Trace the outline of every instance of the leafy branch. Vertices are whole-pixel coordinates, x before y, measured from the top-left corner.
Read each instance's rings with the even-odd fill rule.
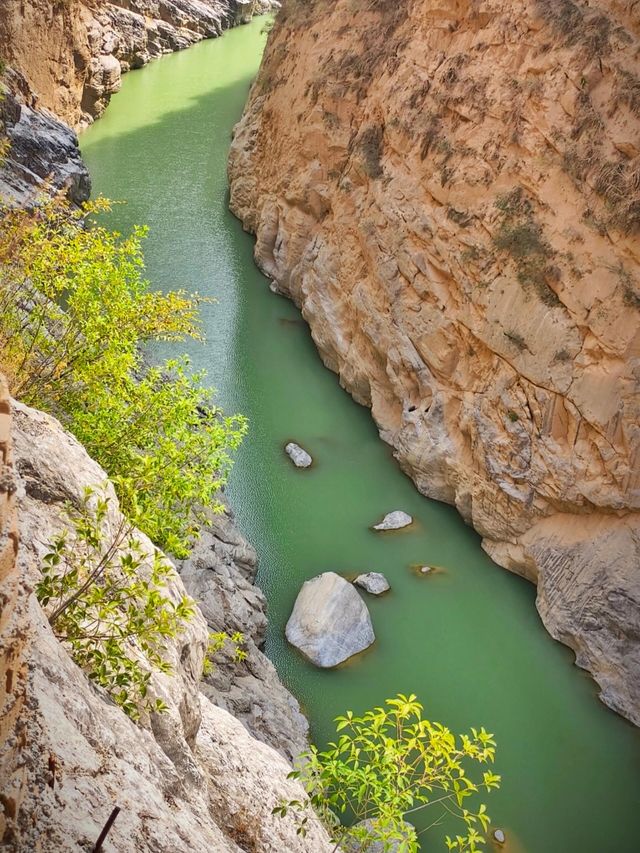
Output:
[[[169,584],[175,575],[173,567],[156,548],[151,554],[144,548],[133,527],[122,518],[108,536],[110,498],[87,487],[79,507],[67,507],[70,528],[52,542],[43,560],[42,578],[36,587],[36,595],[46,614],[56,637],[67,646],[73,659],[97,685],[103,688],[128,716],[137,721],[143,713],[162,712],[166,707],[162,700],[149,698],[149,686],[153,670],[171,675],[172,667],[166,656],[166,642],[177,636],[194,614],[194,602],[186,596],[177,596],[169,592]]]
[[[399,695],[359,717],[350,712],[336,719],[338,739],[323,753],[313,746],[300,759],[290,777],[300,780],[309,796],[309,801],[291,800],[278,806],[273,812],[284,817],[290,810],[299,817],[298,833],[305,836],[309,820],[319,820],[329,831],[337,849],[365,850],[376,841],[385,849],[413,853],[418,849],[417,832],[405,818],[429,806],[442,809],[442,815],[431,824],[437,826],[446,815],[455,818],[464,828],[460,834],[445,839],[448,850],[473,853],[481,849],[490,821],[484,803],[472,808],[469,802],[482,789],[488,792],[500,786],[501,777],[486,769],[476,781],[467,772],[467,764],[492,764],[495,756],[495,740],[485,729],[474,729],[456,738],[446,726],[422,718],[423,707],[414,695]],[[341,821],[347,818],[352,825],[346,826]]]

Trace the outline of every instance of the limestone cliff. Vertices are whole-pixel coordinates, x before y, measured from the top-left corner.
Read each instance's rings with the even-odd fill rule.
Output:
[[[3,579],[3,589],[19,592],[9,599],[20,622],[17,631],[5,633],[10,646],[0,648],[2,665],[16,674],[15,682],[6,678],[8,696],[0,694],[9,725],[0,727],[0,766],[7,771],[0,782],[0,847],[11,851],[91,849],[114,806],[121,810],[109,834],[106,849],[117,851],[195,851],[223,853],[245,851],[330,851],[326,834],[315,824],[306,840],[296,835],[296,822],[271,815],[271,811],[281,800],[303,795],[299,784],[285,778],[291,767],[273,748],[254,738],[237,719],[208,700],[201,690],[200,676],[209,628],[201,612],[167,648],[174,675],[154,675],[150,689],[168,705],[166,713],[153,715],[149,725],[137,726],[85,677],[53,634],[33,594],[24,602],[37,579],[46,545],[64,525],[64,502],[78,503],[86,486],[101,487],[107,476],[55,419],[15,402],[13,409],[14,486],[19,516],[18,576],[10,558]],[[117,529],[121,517],[110,486],[111,507],[104,529]],[[202,570],[210,580],[209,601],[215,600],[216,564]],[[180,595],[185,589],[176,573],[168,593]],[[17,674],[27,664],[26,698]],[[3,525],[12,520],[4,498],[1,505]],[[295,729],[296,719],[291,716],[280,723]],[[140,533],[142,546],[151,551],[151,543]],[[249,683],[245,695],[249,703],[252,688]],[[1,414],[0,429],[9,417]],[[12,586],[4,583],[13,571]],[[272,682],[272,691],[284,690]]]
[[[538,583],[537,607],[550,634],[575,649],[578,664],[592,671],[606,703],[640,725],[640,260],[640,17],[632,0],[307,0],[288,0],[278,18],[245,114],[237,128],[229,162],[232,209],[257,237],[255,257],[264,272],[301,307],[322,357],[358,402],[370,407],[381,434],[423,494],[453,504],[483,537],[484,548],[498,563]]]

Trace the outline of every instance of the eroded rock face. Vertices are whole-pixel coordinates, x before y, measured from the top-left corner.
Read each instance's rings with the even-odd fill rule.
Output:
[[[345,579],[333,572],[326,572],[304,583],[297,597],[293,610],[286,627],[286,639],[304,654],[314,665],[324,668],[336,666],[369,647],[376,640],[366,604],[353,587]]]
[[[255,259],[279,289],[301,308],[323,359],[359,403],[369,406],[382,435],[423,494],[453,504],[482,535],[484,548],[498,563],[538,583],[538,608],[549,631],[572,647],[602,687],[602,700],[640,724],[639,608],[640,408],[640,188],[639,25],[632,3],[609,0],[595,2],[418,0],[396,3],[316,0],[308,3],[289,2],[280,14],[243,118],[237,128],[229,163],[232,209],[257,236]],[[613,566],[602,543],[615,555]]]
[[[282,684],[272,663],[261,651],[267,626],[265,597],[254,583],[257,564],[256,552],[237,531],[229,516],[212,516],[210,529],[203,532],[189,559],[178,564],[181,578],[189,594],[196,599],[211,631],[241,632],[244,637],[243,649],[247,654],[246,660],[240,663],[234,659],[233,648],[227,647],[217,654],[212,672],[200,683],[201,690],[212,702],[227,710],[243,723],[252,734],[283,754],[288,760],[294,760],[307,746],[308,724],[296,700]]]
[[[89,198],[91,186],[88,170],[81,159],[77,137],[74,131],[46,111],[34,109],[18,90],[15,94],[7,89],[0,100],[0,133],[6,136],[9,146],[6,156],[0,160],[0,201],[11,205],[22,206],[32,203],[35,196],[47,187],[54,192],[63,192],[74,204],[80,204]]]
[[[68,851],[92,848],[114,805],[122,807],[107,840],[110,850],[183,851],[234,853],[248,849],[267,851],[331,851],[325,832],[313,825],[307,841],[296,835],[296,822],[270,814],[280,801],[302,796],[302,788],[286,777],[291,765],[268,745],[255,739],[244,726],[224,709],[214,706],[200,691],[200,677],[209,626],[199,611],[180,636],[168,643],[167,654],[175,669],[172,676],[154,674],[151,690],[169,706],[166,713],[153,716],[149,724],[137,727],[88,680],[53,634],[34,596],[30,596],[25,658],[29,674],[27,700],[20,718],[20,758],[25,774],[24,793],[17,819],[22,849]],[[47,544],[64,526],[64,502],[78,502],[86,485],[98,489],[106,480],[106,474],[53,418],[19,404],[13,404],[13,436],[21,545],[18,556],[23,585],[32,590]],[[112,488],[106,486],[111,503],[104,531],[116,529],[121,518]],[[186,589],[176,573],[167,592],[179,597]],[[3,786],[10,780],[0,780],[1,801],[8,802]],[[152,544],[140,533],[143,548],[152,551]],[[233,542],[236,556],[244,550],[240,542]],[[255,839],[255,846],[247,849],[247,839]],[[232,538],[228,528],[222,546]]]

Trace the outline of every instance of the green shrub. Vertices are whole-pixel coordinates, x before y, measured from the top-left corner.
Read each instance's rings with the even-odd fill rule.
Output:
[[[36,585],[36,595],[44,609],[56,637],[67,646],[73,659],[95,683],[104,689],[129,717],[137,721],[143,712],[160,712],[166,707],[160,699],[150,700],[148,690],[152,670],[171,674],[171,666],[165,657],[165,641],[177,636],[194,614],[194,603],[184,595],[174,600],[165,591],[175,571],[158,550],[149,555],[136,537],[132,527],[124,519],[107,538],[105,531],[109,508],[109,498],[86,489],[80,508],[68,507],[71,533],[63,533],[52,542],[44,559],[41,581]]]
[[[225,631],[210,633],[207,649],[203,663],[202,677],[205,678],[212,673],[215,665],[214,660],[215,655],[224,649],[228,643],[233,647],[233,659],[238,662],[246,660],[247,656],[247,652],[241,647],[244,643],[244,635],[240,632],[235,632],[230,635]]]
[[[125,237],[99,226],[83,227],[86,217],[109,208],[103,200],[74,212],[60,201],[46,203],[34,212],[4,211],[0,227],[0,365],[8,375],[13,395],[56,415],[105,469],[115,485],[124,513],[159,546],[179,557],[185,557],[201,523],[206,522],[208,511],[223,511],[217,496],[226,481],[231,462],[230,453],[237,448],[247,428],[241,416],[225,417],[213,402],[212,392],[201,386],[202,374],[191,375],[185,358],[149,368],[143,357],[143,346],[153,341],[179,341],[189,337],[199,338],[198,314],[199,298],[181,291],[162,293],[151,291],[143,277],[142,227]]]
[[[289,775],[302,781],[316,814],[309,813],[308,804],[293,800],[278,806],[273,812],[283,816],[292,810],[299,818],[299,834],[304,835],[310,820],[320,819],[331,834],[333,842],[346,850],[366,850],[377,841],[387,850],[396,842],[404,853],[415,853],[418,848],[416,833],[406,819],[427,806],[442,809],[443,816],[452,815],[461,821],[464,834],[446,838],[448,850],[477,851],[490,822],[484,803],[472,809],[469,800],[482,788],[488,792],[499,787],[501,778],[487,770],[476,783],[467,775],[466,764],[476,762],[480,764],[492,763],[495,755],[495,741],[483,728],[456,738],[444,725],[421,718],[423,708],[414,695],[385,700],[386,707],[378,707],[357,718],[350,712],[336,719],[338,738],[324,753],[313,747],[301,757],[298,769]],[[341,826],[340,819],[348,814],[353,822],[352,826]]]

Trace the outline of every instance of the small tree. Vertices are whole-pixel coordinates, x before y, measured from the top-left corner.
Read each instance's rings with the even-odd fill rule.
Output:
[[[448,850],[477,852],[490,822],[484,803],[471,808],[469,800],[482,788],[488,792],[499,787],[500,777],[485,769],[480,780],[472,781],[465,766],[470,763],[492,763],[495,755],[495,743],[492,736],[482,728],[456,738],[446,726],[422,718],[423,708],[414,695],[400,695],[385,701],[386,707],[378,707],[357,718],[351,711],[336,719],[338,740],[322,753],[314,747],[300,757],[297,769],[289,775],[302,781],[315,813],[329,831],[336,846],[348,851],[364,850],[379,841],[385,850],[413,853],[418,850],[417,834],[406,818],[428,806],[442,810],[431,826],[450,815],[460,820],[464,828],[462,834],[445,838]],[[299,815],[298,832],[304,836],[309,819],[314,819],[307,803],[293,800],[276,807],[273,812],[283,816],[291,809]],[[351,818],[352,826],[343,826],[340,820],[342,816]]]
[[[150,290],[145,278],[141,242],[146,230],[138,227],[127,238],[94,224],[84,227],[87,218],[110,207],[105,200],[98,200],[78,211],[59,200],[46,202],[34,211],[4,210],[0,219],[0,365],[9,378],[12,394],[57,416],[105,469],[113,481],[125,515],[163,550],[185,558],[200,525],[208,520],[208,512],[224,510],[217,494],[226,482],[232,455],[247,429],[242,416],[225,416],[214,403],[213,393],[202,385],[203,374],[191,374],[187,359],[174,359],[152,368],[144,359],[144,346],[155,341],[180,341],[187,337],[199,339],[198,296],[179,291],[164,293]]]
[[[36,585],[36,593],[57,638],[67,646],[73,659],[95,683],[104,689],[129,717],[137,721],[143,712],[162,711],[166,707],[160,699],[149,700],[148,691],[152,670],[171,674],[171,664],[166,658],[166,641],[177,636],[194,614],[194,602],[186,596],[170,597],[166,590],[175,570],[155,548],[151,555],[142,546],[130,524],[123,517],[108,537],[105,532],[108,519],[109,497],[96,495],[87,488],[79,508],[68,507],[71,533],[63,533],[52,542],[44,559],[41,581]]]

